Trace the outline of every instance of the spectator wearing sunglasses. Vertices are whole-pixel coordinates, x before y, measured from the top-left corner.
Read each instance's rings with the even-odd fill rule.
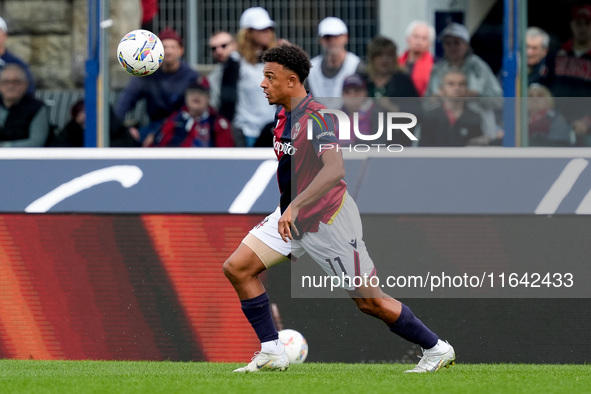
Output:
[[[240,68],[240,56],[237,51],[237,46],[233,36],[228,31],[219,31],[211,36],[209,40],[209,44],[214,61],[218,63],[208,76],[208,80],[210,85],[210,105],[231,122],[234,118],[237,100],[237,86]]]

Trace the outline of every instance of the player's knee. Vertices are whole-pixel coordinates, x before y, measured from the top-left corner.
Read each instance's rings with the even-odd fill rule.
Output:
[[[223,263],[223,267],[222,268],[225,276],[232,281],[234,278],[235,280],[238,275],[239,271],[235,262],[232,258],[232,256],[231,256]]]
[[[242,260],[234,255],[232,255],[224,262],[223,267],[223,271],[226,277],[232,282],[239,282],[248,278],[256,275],[256,273],[252,272],[251,268],[247,262]]]

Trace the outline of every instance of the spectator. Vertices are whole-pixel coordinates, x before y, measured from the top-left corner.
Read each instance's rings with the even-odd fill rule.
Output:
[[[406,52],[399,59],[401,65],[405,67],[410,76],[417,91],[420,96],[424,96],[427,88],[434,61],[433,57],[430,52],[431,47],[435,39],[435,30],[431,25],[423,21],[412,21],[409,25],[406,31],[406,36],[408,48]]]
[[[375,100],[368,97],[368,91],[365,79],[360,74],[354,74],[345,78],[343,85],[343,107],[340,109],[349,116],[351,128],[350,133],[351,138],[348,141],[344,140],[339,140],[342,145],[366,144],[369,143],[356,137],[354,128],[357,127],[358,132],[365,135],[372,135],[376,134],[379,128],[379,113],[386,111],[378,105]],[[382,127],[382,135],[376,140],[371,141],[372,144],[383,144],[398,143],[398,141],[391,142],[387,140],[386,128]],[[357,121],[355,124],[354,114],[357,114]]]
[[[218,63],[208,76],[210,87],[210,104],[223,116],[233,122],[237,101],[237,90],[240,68],[240,56],[237,50],[236,42],[231,34],[225,31],[219,31],[211,36],[209,40],[210,48],[212,52],[213,59]]]
[[[466,97],[481,98],[477,99],[483,119],[484,134],[491,140],[499,141],[503,137],[503,132],[499,130],[494,111],[501,108],[503,92],[498,80],[488,65],[479,57],[471,52],[469,32],[465,26],[457,23],[450,23],[442,32],[439,37],[443,45],[444,57],[434,64],[426,94],[426,96],[441,96],[442,78],[450,68],[460,68],[466,76],[467,83]]]
[[[55,137],[51,144],[54,147],[84,147],[85,115],[84,100],[80,99],[73,104],[70,110],[70,119],[64,127],[56,133]]]
[[[132,136],[143,146],[150,146],[154,136],[161,126],[166,117],[178,110],[184,105],[184,93],[190,81],[195,80],[198,76],[197,72],[190,67],[182,58],[184,51],[181,38],[175,30],[167,28],[158,34],[164,46],[164,59],[159,69],[153,74],[143,77],[134,77],[120,95],[115,108],[115,113],[120,120],[124,121],[127,113],[132,110],[141,99],[145,99],[149,123],[139,129],[131,128]]]
[[[573,7],[570,24],[572,38],[564,44],[556,54],[554,70],[554,78],[551,88],[554,97],[569,97],[572,99],[558,101],[558,107],[560,111],[572,125],[577,135],[577,145],[591,146],[591,113],[589,100],[582,97],[591,97],[591,5],[585,4]]]
[[[346,47],[349,38],[347,25],[340,19],[335,17],[327,17],[320,22],[318,26],[318,34],[323,53],[311,59],[312,68],[307,79],[308,86],[310,91],[315,98],[333,98],[342,97],[342,90],[344,79],[350,75],[356,73],[360,60],[358,56],[352,53],[347,51]]]
[[[153,32],[154,30],[154,20],[159,11],[158,0],[141,0],[142,13],[141,28]]]
[[[234,147],[230,123],[226,118],[218,114],[209,104],[209,94],[210,88],[207,79],[201,78],[190,83],[185,93],[185,106],[179,111],[173,114],[165,121],[161,130],[155,139],[154,146],[163,147]]]
[[[549,89],[543,85],[537,84],[531,84],[528,90],[528,120],[529,146],[572,146],[575,141],[575,137],[574,132],[564,117],[554,109],[554,100]]]
[[[71,117],[68,123],[60,130],[56,134],[50,146],[55,147],[84,147],[85,120],[86,118],[85,114],[84,99],[80,99],[73,104],[70,111]],[[114,111],[110,107],[110,130],[109,147],[131,147],[135,146],[133,137],[131,135],[128,128],[115,116]]]
[[[547,85],[550,83],[550,70],[547,64],[547,57],[549,49],[550,37],[545,31],[537,27],[528,27],[526,34],[526,48],[528,71],[528,86],[534,83],[537,83]]]
[[[28,93],[28,81],[26,71],[19,64],[11,63],[6,65],[0,72],[0,94],[1,98],[0,109],[0,147],[44,147],[48,139],[50,130],[47,108],[43,102],[35,98],[33,94]]]
[[[209,43],[210,47],[214,61],[221,64],[225,63],[231,56],[231,55],[237,51],[236,41],[235,41],[233,36],[227,31],[219,31],[210,36]]]
[[[243,146],[252,147],[256,145],[259,138],[266,141],[270,139],[275,116],[276,106],[270,106],[260,86],[263,76],[263,64],[261,60],[262,53],[266,50],[277,45],[277,42],[274,29],[275,23],[264,8],[258,7],[253,7],[245,10],[240,19],[240,30],[237,35],[238,49],[241,56],[239,77],[237,86],[238,90],[235,116],[233,120],[235,146]]]
[[[478,112],[470,108],[470,104],[466,98],[468,93],[467,82],[467,76],[459,69],[450,68],[440,78],[441,84],[439,88],[441,99],[432,103],[433,106],[427,109],[421,122],[421,133],[419,146],[457,147],[471,145],[484,145],[488,143],[488,139],[483,135],[481,125],[482,119]]]
[[[404,98],[419,97],[414,85],[408,74],[400,67],[398,61],[396,44],[391,40],[383,36],[377,36],[368,44],[367,53],[368,63],[365,69],[364,73],[367,79],[368,91],[369,97],[374,97],[379,99],[380,105],[389,111],[394,112],[402,110],[410,112],[416,112],[418,101],[406,100],[394,100],[391,98],[398,97]]]
[[[360,73],[366,78],[369,97],[374,97],[379,106],[386,111],[393,112],[408,112],[420,117],[421,107],[416,89],[408,74],[399,66],[396,44],[388,38],[381,36],[376,36],[368,45],[367,52],[368,64],[360,67]],[[412,142],[398,129],[393,136],[394,140],[389,142],[408,146]]]
[[[35,90],[35,85],[33,77],[31,72],[28,66],[24,61],[13,54],[6,48],[6,41],[8,37],[7,25],[5,20],[0,16],[0,71],[8,64],[17,64],[25,71],[28,81],[28,85],[27,92],[33,94]]]

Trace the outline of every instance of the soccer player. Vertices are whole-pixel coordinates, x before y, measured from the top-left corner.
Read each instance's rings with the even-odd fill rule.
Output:
[[[261,342],[261,349],[245,367],[239,368],[234,372],[256,372],[267,369],[284,370],[288,368],[289,361],[273,321],[267,294],[257,275],[292,256],[298,258],[306,252],[330,275],[351,275],[372,277],[376,271],[362,239],[362,227],[359,212],[343,180],[345,173],[342,155],[336,148],[338,144],[332,119],[327,115],[321,128],[313,121],[313,139],[307,140],[307,119],[315,111],[325,108],[306,93],[304,82],[311,68],[309,57],[301,48],[291,45],[281,45],[264,52],[263,80],[260,85],[269,103],[283,107],[278,111],[273,146],[279,161],[277,175],[281,194],[279,207],[275,211],[249,232],[237,249],[223,264],[224,272],[234,287],[241,301],[242,309]],[[369,284],[356,288],[343,283],[344,287],[361,311],[384,321],[393,333],[424,348],[424,354],[417,366],[408,372],[434,372],[453,363],[455,356],[453,348],[446,342],[442,341],[417,318],[408,307]],[[292,197],[292,183],[295,189]]]

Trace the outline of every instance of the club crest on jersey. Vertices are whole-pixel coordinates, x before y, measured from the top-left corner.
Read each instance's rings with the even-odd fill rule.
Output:
[[[301,124],[298,122],[296,122],[293,126],[291,130],[291,138],[294,139],[298,136],[299,133],[301,128]]]
[[[296,152],[297,150],[298,149],[291,145],[291,142],[285,142],[278,140],[274,137],[273,147],[277,154],[281,153],[290,155],[294,155]]]

